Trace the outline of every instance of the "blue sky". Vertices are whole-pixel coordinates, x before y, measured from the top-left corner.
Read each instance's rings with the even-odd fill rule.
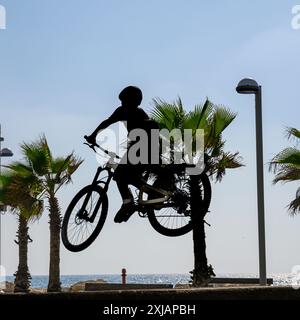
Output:
[[[244,76],[253,76],[263,87],[264,155],[267,164],[273,155],[288,144],[283,134],[286,126],[299,127],[300,91],[298,87],[300,70],[300,30],[291,29],[292,8],[298,2],[286,0],[246,1],[193,1],[155,0],[151,1],[53,0],[0,0],[7,12],[7,30],[0,30],[0,99],[1,121],[5,142],[15,153],[14,159],[20,159],[19,144],[23,141],[30,141],[45,133],[56,155],[63,155],[73,150],[86,160],[74,177],[74,182],[59,194],[63,213],[69,201],[80,188],[90,182],[97,166],[94,155],[82,145],[84,134],[89,133],[119,105],[118,94],[125,85],[132,84],[140,86],[144,93],[143,107],[147,111],[151,109],[152,98],[158,97],[171,101],[180,95],[188,110],[208,97],[215,103],[225,105],[238,112],[238,117],[225,134],[228,150],[241,152],[247,167],[228,172],[222,184],[213,184],[213,202],[207,219],[211,226],[207,231],[208,256],[217,273],[257,273],[258,258],[256,201],[254,104],[253,97],[235,94],[235,85]],[[146,221],[134,216],[127,224],[115,225],[112,219],[121,202],[114,185],[111,190],[109,218],[103,232],[92,247],[79,254],[68,253],[62,246],[62,274],[117,273],[125,266],[130,273],[166,273],[189,272],[193,267],[192,244],[191,235],[171,239],[158,235]],[[290,272],[294,265],[300,264],[299,217],[290,218],[285,207],[295,194],[297,184],[271,186],[272,175],[268,173],[266,164],[265,184],[266,196],[266,224],[268,273]],[[34,241],[29,247],[30,269],[33,274],[46,274],[48,269],[48,219],[46,211],[43,218],[31,227],[30,234]],[[3,217],[2,239],[3,247],[3,262],[10,275],[17,268],[17,248],[13,241],[17,225],[15,217],[7,215]]]

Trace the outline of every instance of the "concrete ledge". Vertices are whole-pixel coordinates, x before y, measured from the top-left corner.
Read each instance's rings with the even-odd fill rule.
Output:
[[[41,293],[21,294],[0,294],[0,302],[11,301],[68,301],[72,302],[77,301],[99,301],[103,302],[108,301],[122,302],[147,301],[169,301],[173,302],[178,301],[222,300],[300,300],[300,290],[296,290],[291,287],[256,287],[214,288],[177,289],[134,290],[110,290],[94,292],[87,292],[49,293],[45,294]]]
[[[214,277],[212,278],[211,279],[211,283],[220,284],[259,284],[259,278],[218,278]],[[268,285],[272,285],[273,283],[273,278],[267,278],[267,283]]]
[[[85,282],[85,291],[96,291],[117,290],[141,290],[160,289],[169,289],[174,287],[170,284],[128,284],[124,285],[120,284],[108,283],[87,282],[86,284]]]

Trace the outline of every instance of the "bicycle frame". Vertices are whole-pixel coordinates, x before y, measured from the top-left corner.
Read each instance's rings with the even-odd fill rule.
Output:
[[[139,191],[138,202],[139,205],[145,205],[160,204],[166,201],[170,198],[171,194],[171,193],[162,189],[158,188],[156,188],[146,183],[141,187]],[[152,191],[162,194],[163,196],[164,197],[148,200],[143,200],[143,193],[147,193]]]
[[[150,185],[141,177],[142,185],[139,189],[137,208],[139,211],[143,211],[144,207],[154,205],[159,205],[164,206],[163,203],[169,200],[172,194],[171,192],[164,190],[160,188],[156,188]],[[99,149],[110,155],[110,158],[104,166],[100,166],[97,170],[93,180],[91,186],[96,186],[100,184],[104,185],[103,188],[103,193],[107,193],[109,185],[114,175],[114,171],[119,164],[113,160],[116,156],[116,155],[96,145]],[[89,217],[85,209],[91,196],[93,190],[91,187],[91,191],[87,194],[82,206],[78,215],[79,217],[87,220],[93,223],[101,204],[101,199],[100,197],[91,216]],[[147,200],[143,200],[143,195],[144,193],[148,194],[150,192],[154,192],[161,195],[161,197],[154,199]],[[105,178],[99,179],[100,173],[107,170],[108,175],[106,181],[102,180]],[[95,152],[97,151],[89,145]]]

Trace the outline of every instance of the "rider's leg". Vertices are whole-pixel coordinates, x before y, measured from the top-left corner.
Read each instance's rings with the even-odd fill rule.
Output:
[[[114,221],[118,223],[122,222],[127,221],[130,217],[136,210],[134,203],[134,199],[132,194],[127,184],[122,181],[117,181],[117,185],[123,201],[121,208],[118,211],[114,219]]]
[[[123,201],[128,202],[128,200],[133,200],[133,196],[129,188],[128,183],[128,166],[129,168],[127,156],[128,157],[127,153],[125,153],[116,169],[114,173],[113,179],[116,181],[119,191]]]
[[[123,201],[123,203],[129,203],[134,201],[134,199],[131,190],[129,188],[128,184],[120,179],[119,178],[116,182],[121,196]]]
[[[129,188],[129,184],[132,177],[135,176],[135,170],[134,166],[122,164],[118,166],[114,174],[114,179],[116,182],[121,196],[123,201],[123,203],[121,207],[117,213],[114,219],[115,222],[119,222],[127,221],[131,215],[135,212],[136,209],[134,203],[134,198]]]

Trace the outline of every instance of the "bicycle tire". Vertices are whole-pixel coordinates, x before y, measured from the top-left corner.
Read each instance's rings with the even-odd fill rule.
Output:
[[[102,187],[98,186],[88,185],[79,191],[72,200],[69,205],[64,216],[61,234],[63,243],[66,248],[67,249],[72,252],[79,252],[85,249],[91,245],[95,240],[99,234],[102,229],[106,219],[108,210],[108,201],[107,194],[104,192]],[[73,211],[77,203],[82,199],[84,195],[91,191],[91,188],[93,193],[93,191],[98,193],[101,198],[102,196],[102,201],[99,209],[101,209],[101,215],[93,232],[85,241],[81,243],[76,245],[72,244],[68,236],[68,227],[70,218]],[[99,213],[97,211],[97,216]]]

